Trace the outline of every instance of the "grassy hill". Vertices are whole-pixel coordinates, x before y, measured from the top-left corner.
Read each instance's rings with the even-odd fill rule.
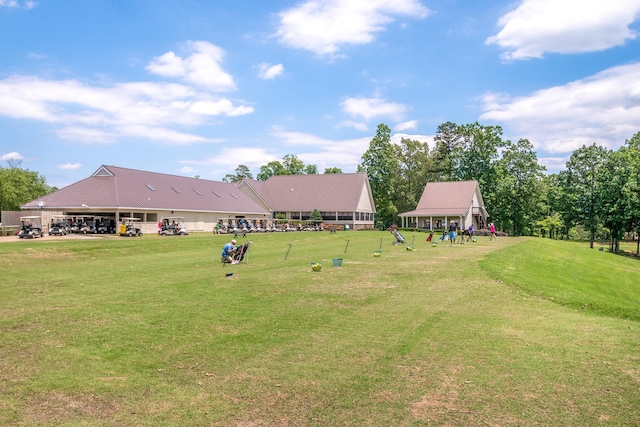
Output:
[[[335,234],[310,232],[253,235],[247,263],[223,267],[219,262],[221,247],[230,237],[206,234],[183,237],[101,238],[82,240],[0,242],[2,302],[0,306],[0,425],[146,425],[293,426],[612,425],[637,425],[640,408],[640,340],[638,316],[638,261],[587,249],[585,245],[547,240],[505,238],[452,247],[427,245],[424,233],[404,234],[416,251],[393,245],[394,237],[388,232],[339,232]],[[323,262],[321,272],[311,272],[310,262]],[[332,267],[333,258],[342,258],[342,267]],[[372,256],[381,247],[381,257]]]

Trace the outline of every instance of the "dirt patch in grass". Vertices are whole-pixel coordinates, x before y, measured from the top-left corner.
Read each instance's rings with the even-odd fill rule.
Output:
[[[120,424],[112,418],[119,412],[118,407],[113,402],[105,400],[98,396],[93,394],[85,394],[71,395],[56,391],[46,394],[42,393],[32,397],[28,401],[24,411],[21,423],[27,425],[37,425],[65,423],[82,419],[99,420],[109,420],[110,425],[115,426],[125,424]]]
[[[421,396],[421,400],[411,404],[411,413],[414,418],[419,420],[442,421],[447,419],[449,414],[456,413],[462,413],[475,414],[476,412],[464,406],[464,402],[460,401],[459,396],[461,389],[466,384],[464,380],[460,379],[460,369],[454,369],[447,373],[443,373],[440,386],[435,389],[431,393]]]

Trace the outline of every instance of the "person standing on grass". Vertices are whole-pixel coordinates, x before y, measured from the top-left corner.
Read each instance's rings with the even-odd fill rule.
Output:
[[[158,236],[159,235],[161,235],[162,226],[162,222],[159,221],[157,227]]]
[[[491,223],[490,226],[490,234],[491,232],[490,240],[498,239],[497,238],[495,228],[495,224],[493,223]]]
[[[473,224],[470,224],[468,228],[468,234],[467,241],[468,241],[472,240],[473,236]]]
[[[451,246],[455,245],[456,241],[457,233],[456,234],[457,228],[457,227],[456,223],[452,220],[451,219],[450,224],[448,229],[449,233],[450,246]]]
[[[236,249],[235,247],[236,243],[236,242],[235,238],[228,243],[223,246],[222,252],[221,257],[222,255],[222,261],[228,263],[237,264],[238,262],[234,260],[233,259],[233,255]]]

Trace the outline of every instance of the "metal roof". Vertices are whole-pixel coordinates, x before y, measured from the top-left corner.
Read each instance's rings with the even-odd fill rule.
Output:
[[[427,183],[419,202],[415,210],[400,214],[400,216],[456,216],[465,215],[472,207],[472,202],[475,194],[480,206],[473,207],[480,207],[484,210],[483,202],[478,183],[476,180],[470,181],[432,182]]]
[[[180,210],[191,211],[241,213],[267,215],[269,212],[236,188],[235,184],[222,182],[109,166],[101,166],[92,176],[32,201],[22,206],[23,209],[40,209],[39,202],[43,202],[44,209],[85,209],[89,208],[112,209]]]
[[[344,173],[338,174],[284,175],[270,177],[267,181],[245,180],[242,185],[248,185],[269,207],[272,211],[287,212],[310,212],[316,209],[323,211],[355,211],[359,210],[375,212],[375,205],[372,196],[368,178],[366,173]]]

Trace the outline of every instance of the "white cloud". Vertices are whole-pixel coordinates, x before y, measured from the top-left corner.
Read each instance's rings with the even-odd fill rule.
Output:
[[[268,80],[272,79],[280,75],[284,72],[284,67],[281,63],[274,65],[267,63],[262,63],[258,65],[258,74],[261,79]]]
[[[416,120],[412,120],[410,121],[409,121],[397,124],[394,128],[397,132],[404,131],[404,130],[413,129],[417,128],[417,122]]]
[[[484,95],[485,112],[480,116],[480,120],[490,120],[509,128],[520,137],[529,139],[535,146],[549,153],[564,153],[572,151],[584,145],[595,143],[613,148],[617,147],[640,130],[640,62],[611,68],[584,79],[571,82],[564,85],[537,91],[527,96],[514,98],[490,94]]]
[[[553,173],[558,172],[566,168],[566,163],[569,159],[569,155],[565,157],[542,157],[538,158],[538,163],[546,168],[547,172]]]
[[[198,170],[194,168],[189,166],[185,166],[178,169],[176,170],[180,173],[185,174],[190,174],[197,171]]]
[[[307,0],[280,13],[280,22],[275,35],[282,43],[293,48],[311,51],[320,56],[337,56],[344,46],[366,44],[370,43],[374,40],[377,33],[384,31],[386,26],[394,21],[394,16],[402,16],[410,18],[424,18],[431,12],[417,0],[352,0],[348,1],[336,0]]]
[[[315,164],[322,173],[326,167],[339,167],[345,172],[355,172],[364,152],[369,148],[369,144],[374,135],[352,139],[332,140],[308,133],[287,131],[279,126],[274,126],[269,134],[273,139],[263,145],[271,148],[233,147],[222,147],[218,150],[216,155],[203,160],[182,160],[178,163],[189,165],[206,165],[219,167],[212,175],[223,177],[226,173],[234,173],[229,165],[243,164],[253,170],[255,176],[261,167],[272,161],[281,161],[284,155],[292,153],[291,148],[296,148],[296,156],[306,164]],[[416,135],[399,133],[391,136],[391,142],[398,145],[402,138],[406,138],[432,144],[434,136]]]
[[[339,128],[352,128],[361,131],[366,131],[370,128],[369,127],[366,123],[353,121],[351,120],[347,120],[339,123],[336,127]]]
[[[341,167],[341,168],[354,171],[357,165],[360,161],[361,155],[367,150],[371,137],[367,137],[343,140],[329,140],[315,135],[299,132],[292,132],[281,130],[270,132],[277,142],[274,146],[280,147],[285,150],[277,157],[280,159],[289,152],[287,146],[295,147],[304,146],[308,147],[309,151],[297,153],[297,156],[307,164],[316,164],[321,172],[325,167]]]
[[[216,149],[216,155],[205,159],[193,160],[181,160],[177,163],[186,164],[216,166],[221,167],[221,170],[226,170],[231,163],[237,165],[242,164],[250,168],[257,168],[273,160],[279,160],[279,158],[262,148],[246,147],[242,146],[234,147],[231,146],[227,147],[220,147],[220,149]]]
[[[640,0],[523,0],[518,7],[499,18],[498,25],[502,28],[499,33],[487,39],[486,44],[495,44],[507,50],[502,56],[505,60],[540,58],[546,53],[557,53],[566,54],[599,51],[623,44],[627,41],[635,39],[638,35],[628,27],[640,16]]]
[[[232,76],[223,70],[221,65],[225,52],[222,48],[205,41],[188,41],[185,45],[185,49],[190,55],[183,58],[171,51],[153,59],[146,69],[150,72],[165,77],[172,77],[181,78],[185,81],[208,89],[215,92],[221,92],[232,91],[236,89],[236,85]]]
[[[61,164],[57,165],[57,168],[63,170],[76,170],[81,168],[83,164],[79,163],[67,163],[65,164]]]
[[[5,161],[20,161],[25,160],[23,156],[17,152],[9,152],[0,156],[0,160]]]
[[[211,117],[225,116],[230,117],[254,113],[254,107],[234,104],[231,100],[204,93],[186,85],[166,83],[134,82],[104,86],[90,85],[74,80],[45,80],[31,76],[15,76],[0,80],[0,115],[15,118],[43,121],[56,126],[55,132],[62,138],[87,142],[110,143],[124,137],[156,139],[169,143],[185,144],[199,142],[215,142],[220,141],[184,131],[195,126],[208,125]]]
[[[0,7],[19,7],[21,6],[21,2],[17,0],[0,0]],[[22,1],[22,5],[23,5],[25,9],[31,9],[35,7],[38,3],[34,1],[30,0]]]
[[[377,117],[387,117],[396,120],[401,120],[406,110],[405,105],[389,102],[387,102],[380,98],[370,98],[359,97],[355,98],[346,98],[341,104],[344,111],[349,114],[356,117],[361,117],[367,121]]]

